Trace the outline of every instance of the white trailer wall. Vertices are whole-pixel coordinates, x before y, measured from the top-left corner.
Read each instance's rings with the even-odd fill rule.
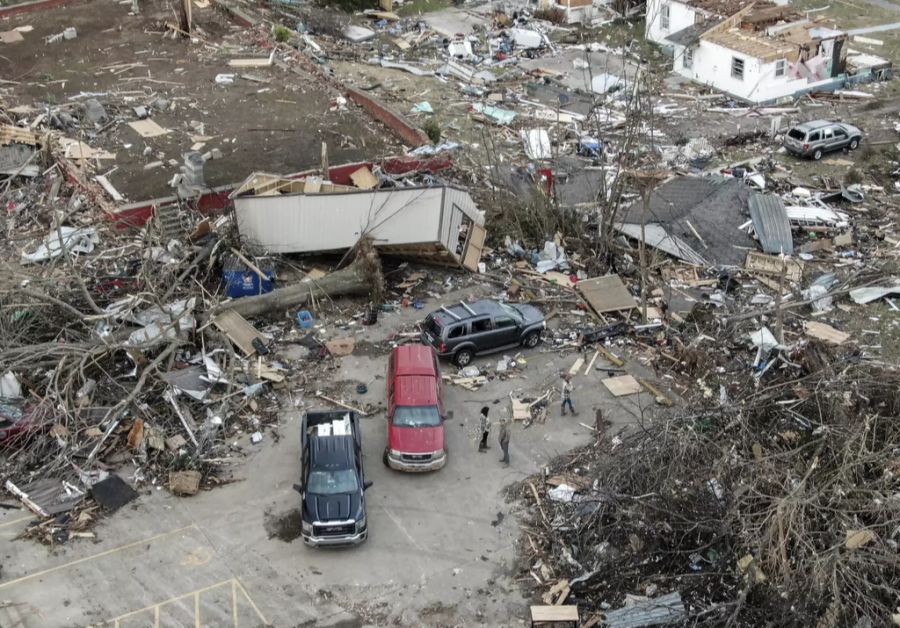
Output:
[[[363,233],[373,238],[376,245],[395,245],[440,243],[454,251],[458,234],[450,234],[451,207],[455,204],[479,224],[483,224],[483,216],[466,192],[449,187],[431,187],[320,194],[297,194],[266,196],[239,196],[234,198],[235,213],[241,237],[274,253],[310,252],[347,249],[355,245]]]

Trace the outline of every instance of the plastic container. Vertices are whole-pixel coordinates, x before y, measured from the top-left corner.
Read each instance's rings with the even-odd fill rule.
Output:
[[[308,310],[302,310],[297,313],[297,320],[299,325],[301,329],[308,329],[313,327],[314,323],[314,317]]]
[[[227,296],[233,298],[238,298],[246,296],[253,296],[270,292],[274,287],[274,269],[270,267],[259,268],[267,276],[262,282],[258,274],[236,259],[231,259],[226,264],[223,270],[223,275],[226,285],[225,291]]]

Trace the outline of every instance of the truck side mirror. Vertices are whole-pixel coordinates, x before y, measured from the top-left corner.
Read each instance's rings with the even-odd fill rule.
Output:
[[[363,485],[363,489],[364,491],[368,489],[372,486],[373,486],[373,481],[369,480],[367,481],[365,481]]]
[[[303,487],[299,484],[295,484],[297,483],[293,484],[293,489],[302,495],[303,493]]]

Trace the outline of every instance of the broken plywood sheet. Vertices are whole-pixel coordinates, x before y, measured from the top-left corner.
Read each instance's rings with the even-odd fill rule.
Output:
[[[513,420],[526,420],[530,418],[530,404],[521,401],[511,397],[512,415]]]
[[[337,338],[324,343],[329,352],[335,357],[342,357],[352,354],[355,347],[355,340],[351,338]]]
[[[69,159],[79,160],[98,159],[109,159],[111,160],[116,158],[116,154],[102,149],[96,149],[83,142],[69,138],[61,137],[58,141],[64,152],[64,156]]]
[[[167,134],[170,130],[162,127],[150,118],[147,119],[129,122],[128,125],[138,133],[142,137],[146,138],[155,137]]]
[[[782,268],[782,259],[778,256],[768,255],[752,251],[749,251],[745,262],[745,268],[752,272],[778,276],[781,272]],[[802,279],[803,265],[802,261],[785,257],[784,264],[786,271],[786,279],[792,282],[798,282]]]
[[[630,310],[638,306],[618,275],[613,274],[607,276],[589,279],[581,281],[576,284],[576,289],[596,314],[617,311]]]
[[[842,344],[850,338],[850,334],[838,330],[828,324],[815,321],[805,321],[804,326],[806,335],[823,341],[829,344],[838,345]]]
[[[257,339],[262,343],[266,343],[266,338],[261,334],[245,319],[239,314],[233,310],[226,310],[214,318],[212,322],[218,328],[227,335],[230,340],[248,356],[255,354],[257,349],[253,346],[253,341]]]
[[[351,174],[350,177],[352,181],[357,188],[368,190],[376,188],[378,185],[378,180],[367,167],[363,166]]]
[[[642,385],[631,375],[624,375],[601,380],[607,389],[616,397],[625,396],[640,393],[642,390]]]

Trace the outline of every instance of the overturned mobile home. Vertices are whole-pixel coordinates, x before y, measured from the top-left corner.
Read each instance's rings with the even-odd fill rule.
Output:
[[[368,238],[382,252],[442,265],[460,266],[473,271],[477,269],[485,239],[484,216],[466,191],[455,186],[411,187],[364,190],[336,185],[313,178],[293,179],[257,173],[244,182],[232,195],[239,232],[244,240],[274,253],[307,253],[345,250],[354,247],[361,238]]]

